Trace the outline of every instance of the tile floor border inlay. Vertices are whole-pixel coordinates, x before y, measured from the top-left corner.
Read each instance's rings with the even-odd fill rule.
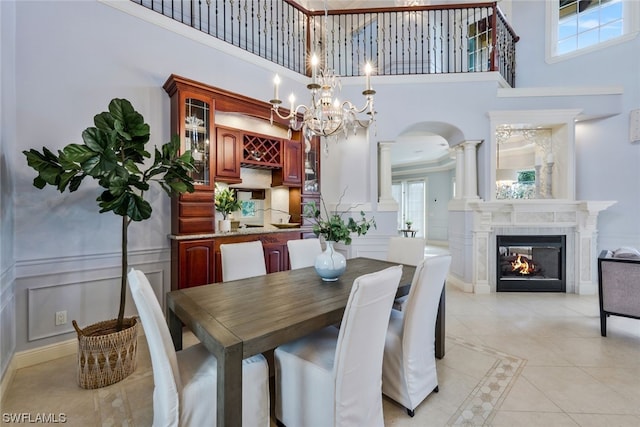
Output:
[[[450,342],[467,347],[471,350],[496,358],[495,362],[487,373],[448,421],[447,426],[478,426],[489,425],[495,415],[495,411],[499,408],[515,381],[520,375],[526,363],[526,360],[483,345],[472,343],[461,338],[450,336],[446,336]]]

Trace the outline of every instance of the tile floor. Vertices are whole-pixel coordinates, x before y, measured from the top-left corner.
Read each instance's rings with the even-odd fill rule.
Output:
[[[388,400],[384,400],[385,425],[390,426],[555,426],[640,426],[640,321],[610,316],[607,339],[600,336],[597,297],[566,294],[505,293],[485,295],[466,294],[454,287],[447,287],[446,327],[447,341],[445,358],[438,361],[439,393],[431,395],[417,408],[415,418],[409,418],[401,407]],[[91,391],[79,389],[75,384],[75,355],[19,370],[2,401],[2,413],[28,413],[34,416],[40,413],[63,413],[68,426],[150,426],[152,419],[152,394],[153,384],[147,347],[142,337],[139,347],[138,368],[129,378],[113,386]]]

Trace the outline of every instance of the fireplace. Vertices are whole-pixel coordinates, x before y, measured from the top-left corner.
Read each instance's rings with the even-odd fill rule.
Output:
[[[496,291],[501,292],[566,292],[566,247],[564,235],[497,235],[497,274]]]

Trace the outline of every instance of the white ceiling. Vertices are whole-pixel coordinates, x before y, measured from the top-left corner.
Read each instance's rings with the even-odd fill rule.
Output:
[[[437,160],[448,155],[449,151],[449,145],[445,139],[441,136],[432,134],[423,134],[425,135],[405,136],[401,136],[397,138],[391,149],[391,164],[395,166],[399,165],[417,163],[423,163]]]

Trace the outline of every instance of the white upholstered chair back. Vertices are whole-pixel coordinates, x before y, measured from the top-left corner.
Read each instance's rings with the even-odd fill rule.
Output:
[[[159,303],[144,273],[132,269],[128,275],[129,284],[145,333],[151,357],[154,381],[153,408],[153,427],[185,427],[211,425],[216,425],[217,395],[217,359],[200,342],[178,352],[175,351],[168,327]],[[270,426],[269,406],[268,365],[265,358],[261,353],[242,360],[242,402],[242,425],[249,427],[266,427]]]
[[[423,260],[425,256],[426,242],[425,238],[410,238],[397,236],[389,238],[387,260],[392,262],[396,262],[409,265],[415,266]]]
[[[309,239],[289,240],[287,243],[290,267],[292,270],[307,267],[314,266],[317,255],[322,254],[322,247],[318,238],[311,238]]]
[[[223,281],[229,281],[258,276],[266,274],[266,265],[264,255],[263,246],[261,241],[246,242],[227,244],[221,244],[220,247],[222,262],[222,277]]]
[[[129,287],[141,320],[149,348],[153,370],[154,386],[153,401],[154,413],[153,426],[177,426],[179,422],[179,395],[181,387],[180,376],[176,353],[173,344],[161,307],[146,276],[142,272],[132,269],[128,275]]]
[[[404,406],[412,417],[414,410],[432,391],[437,390],[438,384],[435,357],[435,326],[440,298],[451,263],[451,255],[440,255],[427,258],[416,267],[413,281],[402,311],[392,310],[385,345],[383,371],[383,393]]]
[[[347,303],[339,332],[333,369],[335,382],[335,426],[383,426],[381,391],[381,370],[385,338],[390,311],[402,272],[402,266],[394,266],[375,273],[360,276],[355,280]]]
[[[407,362],[415,361],[418,354],[427,349],[435,349],[435,325],[440,298],[450,268],[451,260],[451,255],[439,255],[425,259],[416,286],[412,286],[409,292],[409,296],[404,307],[403,345]]]
[[[349,427],[354,426],[383,427],[384,423],[382,408],[381,379],[382,357],[391,306],[401,277],[402,266],[398,265],[374,273],[363,275],[354,280],[344,312],[340,329],[330,326],[280,346],[274,351],[276,405],[275,412],[277,419],[287,426],[322,427]]]

